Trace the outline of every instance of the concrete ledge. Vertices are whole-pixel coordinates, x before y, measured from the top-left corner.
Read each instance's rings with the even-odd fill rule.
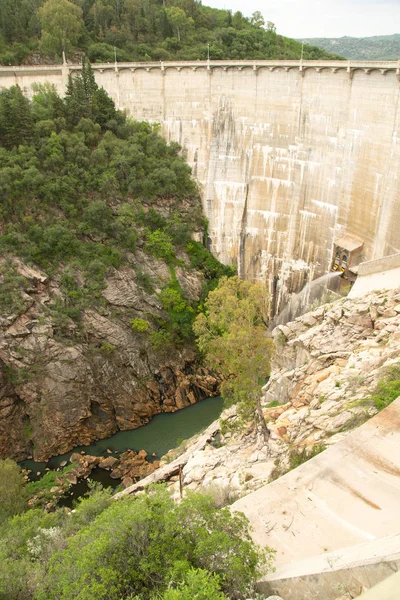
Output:
[[[260,592],[271,594],[278,594],[291,600],[335,600],[339,595],[347,592],[358,595],[364,588],[369,588],[400,569],[400,534],[388,536],[368,542],[345,548],[283,566],[265,580],[259,581],[257,586]]]
[[[373,260],[364,262],[359,265],[358,272],[359,276],[363,276],[376,273],[379,273],[393,269],[400,268],[400,253],[396,253],[396,254]]]
[[[400,287],[400,253],[362,263],[358,267],[358,276],[349,294],[350,298],[360,297],[374,290],[385,290],[396,289]]]
[[[290,600],[335,600],[340,596],[347,593],[354,598],[364,590],[381,582],[400,569],[400,560],[383,562],[333,571],[274,581],[262,581],[257,584],[257,589],[267,595],[277,594],[283,598]],[[383,595],[370,595],[368,600],[387,600]],[[399,600],[399,595],[388,597],[394,600]]]

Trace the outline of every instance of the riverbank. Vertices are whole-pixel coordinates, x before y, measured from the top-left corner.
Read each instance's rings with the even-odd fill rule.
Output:
[[[46,463],[40,463],[29,460],[20,463],[23,469],[29,472],[29,481],[37,481],[50,472],[49,485],[44,486],[44,500],[48,506],[56,503],[69,506],[78,497],[88,490],[87,479],[93,479],[106,487],[117,488],[126,478],[125,485],[130,485],[138,479],[157,469],[159,459],[170,450],[206,427],[219,416],[224,402],[220,396],[206,399],[176,412],[157,415],[146,425],[130,431],[121,431],[107,439],[99,440],[88,446],[80,446],[65,454],[53,457]],[[40,483],[36,488],[40,489]]]

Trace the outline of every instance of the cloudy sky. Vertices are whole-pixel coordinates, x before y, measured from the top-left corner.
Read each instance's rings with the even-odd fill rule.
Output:
[[[203,4],[219,8],[226,8],[234,11],[241,10],[247,17],[257,10],[262,13],[265,19],[274,22],[278,33],[291,37],[299,38],[312,37],[340,37],[345,35],[360,37],[400,33],[400,0],[203,0]]]

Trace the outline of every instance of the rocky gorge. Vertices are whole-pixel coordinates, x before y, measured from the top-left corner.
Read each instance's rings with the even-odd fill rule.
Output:
[[[189,405],[204,397],[216,395],[218,388],[218,377],[198,364],[195,347],[187,345],[167,354],[152,347],[146,332],[135,331],[131,325],[132,318],[142,316],[168,318],[156,293],[170,280],[170,271],[165,263],[138,250],[133,260],[154,284],[155,293],[145,291],[132,264],[110,272],[102,294],[104,302],[98,309],[84,310],[79,333],[73,321],[68,319],[69,337],[59,335],[49,309],[62,294],[59,277],[49,277],[39,269],[29,267],[17,259],[11,263],[24,283],[20,311],[1,315],[0,327],[0,456],[9,456],[21,460],[32,455],[37,460],[47,460],[50,456],[63,453],[80,444],[85,445],[96,439],[107,437],[119,430],[136,428],[146,423],[157,413],[174,411]],[[182,266],[176,267],[176,277],[187,298],[194,302],[199,300],[204,280],[203,274],[191,268],[188,257],[181,253]]]

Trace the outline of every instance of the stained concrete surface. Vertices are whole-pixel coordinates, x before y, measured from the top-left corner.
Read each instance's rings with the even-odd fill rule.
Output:
[[[343,440],[284,476],[241,499],[232,505],[232,509],[244,512],[254,529],[252,535],[256,542],[276,549],[276,569],[291,562],[395,534],[400,532],[400,397],[388,407],[346,436]]]

